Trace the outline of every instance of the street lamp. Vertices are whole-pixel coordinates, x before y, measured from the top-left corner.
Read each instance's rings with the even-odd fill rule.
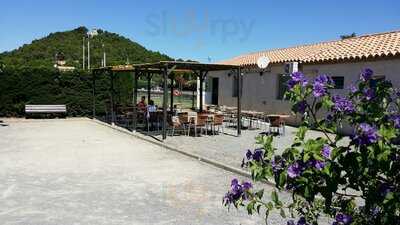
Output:
[[[90,38],[94,38],[93,37],[98,35],[98,33],[97,29],[92,29],[91,31],[87,32],[88,41],[87,45],[88,63],[87,67],[89,71],[91,69],[90,60]]]

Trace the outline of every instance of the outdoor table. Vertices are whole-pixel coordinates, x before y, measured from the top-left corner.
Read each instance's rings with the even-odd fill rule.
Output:
[[[282,121],[284,121],[284,119],[286,119],[290,117],[289,115],[279,114],[268,114],[267,117],[270,118],[277,118]]]

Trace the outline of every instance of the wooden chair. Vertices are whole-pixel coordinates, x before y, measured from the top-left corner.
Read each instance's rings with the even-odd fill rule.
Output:
[[[178,118],[180,123],[182,127],[186,130],[187,127],[188,129],[189,124],[189,120],[188,113],[178,113]]]
[[[206,136],[207,134],[207,129],[208,119],[209,119],[208,115],[201,114],[197,116],[197,120],[196,122],[194,132],[195,130],[195,135],[197,138],[197,129],[200,128],[200,133],[201,135],[201,131],[204,130],[206,131]]]
[[[172,116],[169,125],[170,123],[171,129],[172,127],[171,132],[171,136],[174,136],[175,132],[175,131],[180,130],[182,130],[184,134],[186,133],[186,129],[185,124],[181,122],[179,117],[177,116]]]
[[[218,135],[221,127],[223,134],[224,132],[224,115],[219,114],[215,114],[217,115],[214,115],[213,126],[213,130],[215,135],[215,127],[218,127]]]
[[[269,128],[269,132],[270,134],[273,128],[274,128],[279,135],[281,134],[280,131],[281,128],[282,130],[282,134],[285,135],[285,124],[283,120],[278,116],[268,116],[269,124],[270,124]]]

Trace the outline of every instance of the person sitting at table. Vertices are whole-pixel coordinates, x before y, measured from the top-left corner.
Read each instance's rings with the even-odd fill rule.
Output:
[[[181,112],[180,108],[179,110],[177,105],[174,105],[173,107],[173,111],[172,112],[173,116],[179,116],[177,115]]]
[[[154,105],[154,101],[153,100],[149,100],[149,105],[147,107],[147,111],[150,112],[156,112],[157,111],[157,107],[158,106]]]
[[[147,97],[143,96],[142,95],[141,100],[137,105],[137,106],[140,111],[146,111],[147,106],[145,100],[147,99],[145,98]]]

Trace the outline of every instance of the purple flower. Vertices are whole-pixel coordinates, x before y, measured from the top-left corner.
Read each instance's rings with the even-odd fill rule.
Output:
[[[254,152],[253,157],[252,155],[253,160],[258,161],[262,161],[264,153],[262,149],[255,149]]]
[[[307,163],[309,167],[313,167],[317,169],[318,170],[322,170],[325,166],[325,162],[324,162],[317,160],[309,160],[311,161],[307,161],[309,162]]]
[[[246,191],[247,191],[252,188],[252,184],[249,182],[243,182],[240,185],[237,179],[233,179],[231,182],[231,190],[228,191],[225,195],[223,199],[223,204],[224,202],[225,206],[233,203],[239,200],[240,199],[247,199]]]
[[[291,79],[287,82],[288,89],[291,90],[297,83],[297,82]]]
[[[254,160],[259,162],[263,160],[264,154],[263,150],[259,148],[260,149],[255,149],[254,152],[251,152],[251,150],[247,150],[246,155],[245,153],[245,158],[243,158],[241,166],[243,167],[248,165],[249,161]],[[247,162],[246,160],[247,158]]]
[[[313,93],[314,97],[321,97],[325,95],[326,93],[327,85],[333,84],[333,82],[331,78],[326,75],[319,75],[315,80],[313,86]]]
[[[316,160],[315,164],[315,168],[318,170],[322,170],[325,166],[325,162],[324,162],[317,160]]]
[[[378,190],[380,195],[383,197],[384,197],[389,193],[393,191],[393,187],[386,183],[382,183],[379,188],[379,190]]]
[[[243,190],[247,190],[246,191],[252,188],[252,184],[249,182],[243,182],[242,184]]]
[[[252,152],[249,150],[247,150],[246,155],[247,160],[250,160],[252,157]]]
[[[352,101],[351,101],[345,97],[344,97],[337,95],[332,97],[333,103],[334,101],[333,111],[337,113],[350,113],[354,112],[354,107]]]
[[[292,89],[295,85],[300,84],[304,87],[305,86],[309,83],[308,82],[303,73],[299,72],[295,72],[291,74],[291,78],[287,83],[289,89]]]
[[[289,220],[288,222],[287,220],[287,225],[295,225],[295,224],[294,220]]]
[[[327,159],[330,159],[331,155],[331,148],[330,146],[325,144],[322,149],[321,152],[322,156]]]
[[[371,211],[371,215],[375,218],[380,214],[381,208],[378,206],[374,207]]]
[[[349,87],[350,92],[354,94],[355,93],[358,91],[357,87],[353,84],[352,83]]]
[[[355,135],[351,138],[355,141],[360,145],[365,145],[369,144],[374,143],[378,140],[378,134],[376,129],[370,125],[366,123],[360,123]]]
[[[364,69],[361,74],[360,79],[364,81],[367,81],[371,79],[373,75],[373,71],[371,69],[367,68],[368,69]]]
[[[375,96],[375,91],[372,89],[368,88],[363,91],[363,92],[366,100],[368,101],[374,98]]]
[[[333,122],[334,118],[331,114],[328,114],[326,118],[326,121],[329,123]]]
[[[338,213],[335,218],[337,223],[341,223],[345,225],[347,225],[351,223],[352,221],[352,217],[349,215],[341,213]]]
[[[304,114],[306,110],[306,105],[307,107],[306,101],[302,101],[298,103],[297,106],[297,111],[302,114]]]
[[[390,120],[392,120],[396,129],[400,129],[400,115],[392,115],[391,117],[390,115]]]
[[[295,178],[299,176],[302,172],[303,170],[303,166],[298,162],[297,162],[293,163],[293,164],[289,166],[287,172],[289,177],[291,178]]]
[[[283,158],[281,158],[275,157],[271,162],[272,168],[274,173],[278,173],[283,170],[283,169],[285,166],[285,162]]]
[[[297,225],[307,225],[307,222],[305,218],[304,217],[300,217],[300,218],[297,223]]]
[[[313,85],[313,93],[314,97],[321,97],[325,95],[326,94],[326,90],[325,86],[321,83],[319,83],[315,82]]]
[[[291,74],[291,77],[293,81],[299,83],[297,82],[302,82],[305,78],[304,74],[300,72],[295,72]]]
[[[319,83],[324,85],[328,85],[333,84],[333,81],[329,76],[325,75],[320,75],[315,79],[315,83]]]

